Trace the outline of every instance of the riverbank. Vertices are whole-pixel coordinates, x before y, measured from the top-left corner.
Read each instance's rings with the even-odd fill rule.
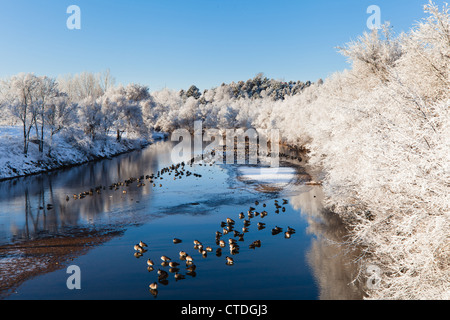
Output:
[[[74,138],[75,134],[70,135],[58,134],[53,137],[51,145],[44,145],[44,154],[39,153],[38,144],[30,143],[27,156],[23,154],[23,147],[22,128],[19,126],[0,126],[0,181],[57,170],[83,164],[91,161],[95,161],[112,157],[132,151],[142,149],[157,140],[161,140],[165,138],[166,134],[154,132],[149,138],[133,137],[124,136],[119,143],[116,139],[114,135],[107,136],[104,140],[94,141],[89,141],[85,138],[79,140]]]
[[[41,238],[0,246],[0,300],[5,298],[14,293],[15,289],[28,280],[36,276],[52,272],[66,267],[68,263],[78,257],[87,254],[89,250],[93,248],[109,241],[114,237],[122,235],[124,230],[117,228],[107,228],[98,230],[90,228],[74,228],[70,234],[58,236],[50,236],[45,238]]]

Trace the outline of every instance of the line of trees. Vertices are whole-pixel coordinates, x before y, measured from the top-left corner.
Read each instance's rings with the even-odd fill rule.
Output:
[[[201,92],[195,85],[186,90],[177,91],[166,89],[151,93],[147,86],[132,83],[126,86],[114,85],[115,80],[108,70],[97,74],[86,72],[54,78],[27,73],[16,74],[0,83],[0,105],[3,115],[8,114],[21,123],[23,130],[23,153],[27,156],[30,142],[35,143],[39,146],[39,153],[51,156],[53,137],[63,131],[72,133],[72,140],[77,140],[73,135],[80,135],[75,131],[80,130],[92,141],[104,140],[113,132],[117,141],[121,141],[124,133],[144,138],[154,131],[168,132],[181,127],[192,129],[194,121],[202,119],[207,127],[226,127],[249,126],[251,122],[250,110],[253,106],[252,101],[283,101],[288,97],[297,95],[310,86],[311,82],[285,82],[269,79],[260,73],[250,80],[227,84]]]
[[[148,87],[137,84],[130,84],[125,87],[121,86],[114,86],[114,80],[109,71],[98,74],[85,72],[74,76],[67,76],[57,79],[44,76],[38,76],[32,73],[21,73],[2,81],[0,85],[1,100],[0,104],[2,115],[9,115],[20,123],[23,129],[23,154],[28,154],[30,142],[38,144],[39,153],[44,154],[44,145],[46,149],[46,156],[51,156],[53,136],[63,130],[72,131],[73,135],[77,135],[76,130],[81,129],[92,141],[106,138],[111,132],[115,133],[117,141],[121,141],[124,132],[147,138],[149,132],[148,127],[145,123],[144,116],[152,106]]]

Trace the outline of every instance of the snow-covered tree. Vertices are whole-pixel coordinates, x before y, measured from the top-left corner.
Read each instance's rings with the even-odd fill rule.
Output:
[[[29,73],[28,74],[20,73],[20,74],[13,76],[2,83],[4,99],[3,104],[6,104],[10,109],[12,115],[21,121],[23,129],[23,152],[26,156],[28,152],[29,141],[31,129],[35,124],[37,109],[36,105],[37,101],[37,90],[39,83],[39,78],[33,74]]]

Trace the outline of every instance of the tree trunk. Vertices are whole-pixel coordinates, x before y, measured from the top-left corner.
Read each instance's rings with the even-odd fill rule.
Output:
[[[39,151],[42,155],[44,147],[44,117],[42,116],[41,133],[41,135],[39,143]]]
[[[23,151],[24,155],[27,155],[27,141],[26,126],[26,122],[24,122],[23,125],[23,133],[24,143],[24,147]]]

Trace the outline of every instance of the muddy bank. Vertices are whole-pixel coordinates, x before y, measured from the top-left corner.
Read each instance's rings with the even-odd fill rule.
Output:
[[[0,247],[0,299],[4,299],[14,293],[15,289],[24,282],[36,276],[55,271],[66,267],[75,258],[85,254],[92,248],[100,245],[115,237],[122,235],[125,229],[120,228],[109,228],[99,229],[75,228],[67,234],[59,236],[50,236],[24,242],[5,245]]]

